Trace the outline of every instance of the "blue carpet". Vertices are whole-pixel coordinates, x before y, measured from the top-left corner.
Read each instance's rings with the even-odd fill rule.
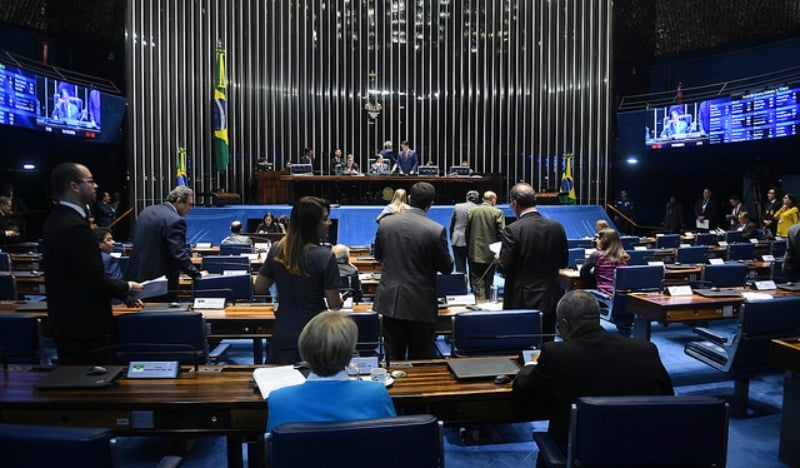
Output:
[[[781,373],[776,372],[753,378],[750,387],[750,398],[757,410],[745,418],[730,418],[728,467],[755,467],[766,468],[787,466],[777,459],[783,387]],[[536,446],[531,439],[531,432],[546,430],[547,422],[536,422],[489,426],[478,428],[478,433],[467,433],[467,439],[476,439],[481,442],[464,442],[457,428],[446,428],[444,448],[446,465],[451,468],[534,466],[537,452]],[[663,361],[673,380],[677,394],[707,395],[724,397],[733,394],[733,382],[720,373],[685,355],[683,351],[684,344],[693,339],[692,328],[680,325],[672,325],[668,327],[654,326],[652,340],[658,347]],[[131,438],[121,438],[122,467],[152,467],[161,456],[174,453],[161,438]],[[183,452],[185,467],[226,467],[225,439],[220,437],[202,437],[194,440],[194,444]],[[229,357],[231,363],[252,364],[251,341],[231,340],[232,348]],[[713,323],[712,328],[720,331],[731,328],[732,323]],[[445,353],[450,349],[441,341],[440,347]]]

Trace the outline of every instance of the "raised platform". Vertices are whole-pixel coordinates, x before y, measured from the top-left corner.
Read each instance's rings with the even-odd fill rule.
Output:
[[[199,242],[211,242],[216,245],[229,234],[230,223],[235,220],[239,220],[246,226],[256,226],[266,212],[271,212],[276,218],[284,214],[289,216],[291,212],[291,205],[236,205],[216,208],[195,207],[187,216],[187,240],[193,244]],[[367,245],[373,242],[377,226],[375,219],[384,206],[341,206],[331,210],[330,218],[338,225],[336,241],[349,245]],[[595,235],[595,222],[599,219],[604,219],[613,225],[602,207],[594,205],[577,205],[575,206],[539,206],[538,210],[545,217],[555,219],[563,224],[568,238],[578,238]],[[453,207],[434,205],[428,213],[428,217],[441,224],[449,230]],[[507,217],[507,223],[514,221],[513,213],[508,205],[497,205]]]

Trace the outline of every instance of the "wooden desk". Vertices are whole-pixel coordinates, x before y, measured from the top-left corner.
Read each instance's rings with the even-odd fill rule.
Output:
[[[241,442],[251,442],[251,462],[258,463],[267,417],[267,406],[252,383],[252,366],[228,366],[224,367],[201,367],[199,372],[184,370],[177,379],[127,379],[122,376],[114,386],[98,390],[36,390],[33,386],[44,371],[10,370],[0,391],[0,422],[47,425],[105,427],[121,435],[185,434],[216,434],[228,437],[228,466],[242,466]],[[452,378],[444,360],[392,363],[390,370],[401,369],[407,372],[408,377],[396,379],[389,391],[398,414],[432,414],[448,425],[517,422],[511,403],[512,383],[497,385],[490,379],[459,381]]]
[[[634,337],[649,340],[651,331],[651,322],[655,321],[664,324],[679,322],[704,322],[722,319],[733,318],[738,315],[738,308],[745,299],[741,297],[724,297],[708,298],[695,294],[688,296],[670,296],[659,293],[632,293],[627,296],[626,303],[627,311],[636,314],[634,321]],[[780,297],[796,295],[796,293],[780,290],[765,291],[775,297]]]
[[[382,271],[382,263],[376,260],[374,257],[368,255],[366,256],[361,256],[355,257],[351,256],[351,263],[357,268],[360,273],[366,273],[373,272],[378,273]]]
[[[776,339],[771,341],[769,352],[768,361],[771,365],[788,370],[784,379],[783,407],[781,419],[781,426],[779,452],[779,459],[791,466],[800,466],[800,447],[798,443],[800,439],[800,337],[790,339]]]

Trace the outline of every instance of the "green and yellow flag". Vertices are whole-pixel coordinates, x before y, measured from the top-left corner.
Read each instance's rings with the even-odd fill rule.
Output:
[[[176,168],[176,186],[188,186],[187,164],[186,157],[186,147],[178,147],[178,158]]]
[[[228,121],[227,116],[226,88],[227,84],[225,76],[225,50],[221,48],[217,48],[216,53],[216,66],[214,96],[214,150],[216,169],[221,172],[226,170],[229,163]]]
[[[574,155],[570,153],[565,155],[565,165],[561,180],[561,194],[559,198],[562,204],[568,204],[573,205],[577,203],[577,200],[574,186],[575,186],[572,166],[572,162]]]

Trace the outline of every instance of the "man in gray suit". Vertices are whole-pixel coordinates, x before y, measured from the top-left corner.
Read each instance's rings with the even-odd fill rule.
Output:
[[[510,191],[510,205],[518,220],[508,225],[503,232],[501,249],[499,257],[499,271],[505,274],[504,309],[537,309],[542,311],[542,329],[545,334],[555,333],[555,308],[563,293],[559,283],[559,268],[566,268],[568,257],[567,241],[564,227],[557,221],[545,218],[536,210],[535,192],[529,184],[519,182]]]
[[[494,255],[488,246],[501,240],[501,235],[505,227],[505,217],[501,210],[496,208],[497,196],[494,191],[485,191],[483,198],[483,203],[469,211],[465,232],[468,246],[468,250],[470,274],[470,281],[477,301],[485,301],[488,297],[488,292],[493,284],[494,276]]]
[[[466,195],[466,202],[455,204],[451,218],[450,229],[451,242],[455,263],[455,271],[464,273],[468,272],[466,268],[468,253],[465,231],[467,220],[467,212],[472,208],[476,206],[480,196],[478,191],[474,190],[469,190]]]
[[[383,315],[383,330],[388,360],[409,359],[424,359],[434,357],[434,341],[438,311],[436,284],[437,271],[443,274],[449,274],[453,268],[453,261],[449,254],[446,232],[443,226],[427,218],[426,213],[435,199],[435,189],[430,183],[418,182],[409,189],[409,203],[411,208],[402,213],[384,218],[380,223],[375,239],[374,257],[383,263],[381,279],[376,295],[374,310]]]

